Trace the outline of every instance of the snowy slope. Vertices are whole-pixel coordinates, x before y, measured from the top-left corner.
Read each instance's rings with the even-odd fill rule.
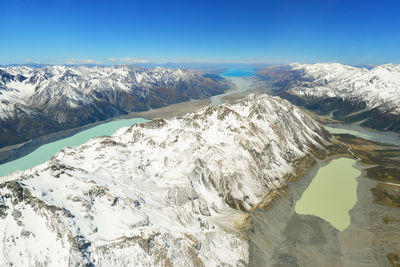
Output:
[[[328,143],[325,133],[316,122],[285,100],[275,97],[253,95],[236,103],[209,107],[183,117],[169,120],[158,120],[121,129],[109,137],[96,138],[79,147],[63,149],[47,163],[26,171],[12,174],[0,183],[0,259],[5,266],[11,263],[17,266],[47,264],[53,266],[72,266],[92,263],[99,266],[149,266],[153,265],[174,266],[219,266],[223,265],[246,266],[248,262],[248,245],[245,233],[249,218],[247,211],[266,204],[280,189],[285,181],[285,176],[294,171],[292,165],[294,161],[305,156],[313,149]]]

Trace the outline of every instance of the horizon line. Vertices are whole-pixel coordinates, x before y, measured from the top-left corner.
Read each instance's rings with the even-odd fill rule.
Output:
[[[296,61],[288,62],[255,62],[227,61],[219,61],[221,62],[213,61],[168,61],[163,63],[154,61],[147,62],[125,62],[107,63],[97,62],[67,63],[69,62],[61,63],[44,63],[36,62],[16,63],[0,64],[0,67],[21,66],[37,67],[52,66],[142,66],[151,65],[155,66],[172,65],[210,65],[208,66],[216,65],[227,65],[260,66],[288,65],[291,64],[322,64],[326,63],[335,64],[335,63],[343,65],[354,66],[375,66],[391,64],[400,64],[400,63],[390,62],[380,64],[366,63],[357,63],[351,64],[343,63],[336,61],[319,61],[311,63],[305,63]]]

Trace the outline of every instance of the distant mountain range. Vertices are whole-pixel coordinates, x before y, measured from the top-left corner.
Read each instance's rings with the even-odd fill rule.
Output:
[[[139,68],[130,66],[45,66],[37,68],[28,66],[11,66],[0,68],[0,147],[6,146],[26,141],[35,137],[59,130],[79,126],[135,111],[142,111],[184,101],[209,97],[224,92],[228,87],[224,80],[219,77],[215,79],[205,77],[201,73],[193,71],[176,69],[166,69],[159,67],[152,69]]]
[[[358,122],[365,126],[376,129],[400,132],[400,65],[392,64],[387,64],[378,66],[371,68],[362,68],[334,63],[324,63],[322,64],[292,64],[281,66],[271,66],[258,71],[256,76],[266,79],[273,79],[275,86],[279,87],[278,94],[298,105],[302,105],[308,108],[324,114],[332,113],[335,118],[347,122]]]
[[[213,62],[170,62],[160,63],[150,62],[142,63],[139,62],[131,64],[123,64],[125,65],[134,67],[145,68],[154,68],[158,67],[167,68],[193,69],[216,69],[239,68],[253,68],[260,69],[267,66],[274,65],[269,63],[241,63],[227,62],[223,63]],[[7,67],[26,66],[36,68],[40,68],[48,66],[54,66],[53,64],[31,63],[24,64],[14,64],[0,65],[0,67]],[[102,67],[106,67],[111,65],[103,64],[63,64],[64,66],[73,67],[80,66],[93,67],[97,66]]]

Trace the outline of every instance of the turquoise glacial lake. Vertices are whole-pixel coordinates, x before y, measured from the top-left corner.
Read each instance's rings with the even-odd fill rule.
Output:
[[[254,69],[248,68],[229,68],[231,69],[227,69],[223,74],[222,72],[221,76],[230,77],[250,77],[254,75]]]
[[[85,143],[94,137],[103,136],[112,134],[120,128],[133,125],[132,124],[147,122],[148,120],[141,118],[135,118],[131,119],[124,119],[107,122],[77,133],[71,136],[51,143],[45,144],[41,146],[29,154],[10,162],[0,165],[0,177],[5,176],[10,173],[17,170],[25,170],[41,164],[47,161],[64,147],[74,147]]]

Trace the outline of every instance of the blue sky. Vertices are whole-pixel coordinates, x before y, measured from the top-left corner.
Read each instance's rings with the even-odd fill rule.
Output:
[[[377,64],[391,62],[400,63],[400,1],[360,1],[344,0],[292,1],[288,0],[262,1],[238,1],[234,0],[194,1],[163,0],[159,1],[144,0],[138,1],[104,0],[42,0],[1,0],[0,64],[24,63],[33,62],[58,64],[69,63],[99,63],[106,64],[148,62],[255,62],[276,63],[297,61],[308,63],[326,61],[353,64]]]

